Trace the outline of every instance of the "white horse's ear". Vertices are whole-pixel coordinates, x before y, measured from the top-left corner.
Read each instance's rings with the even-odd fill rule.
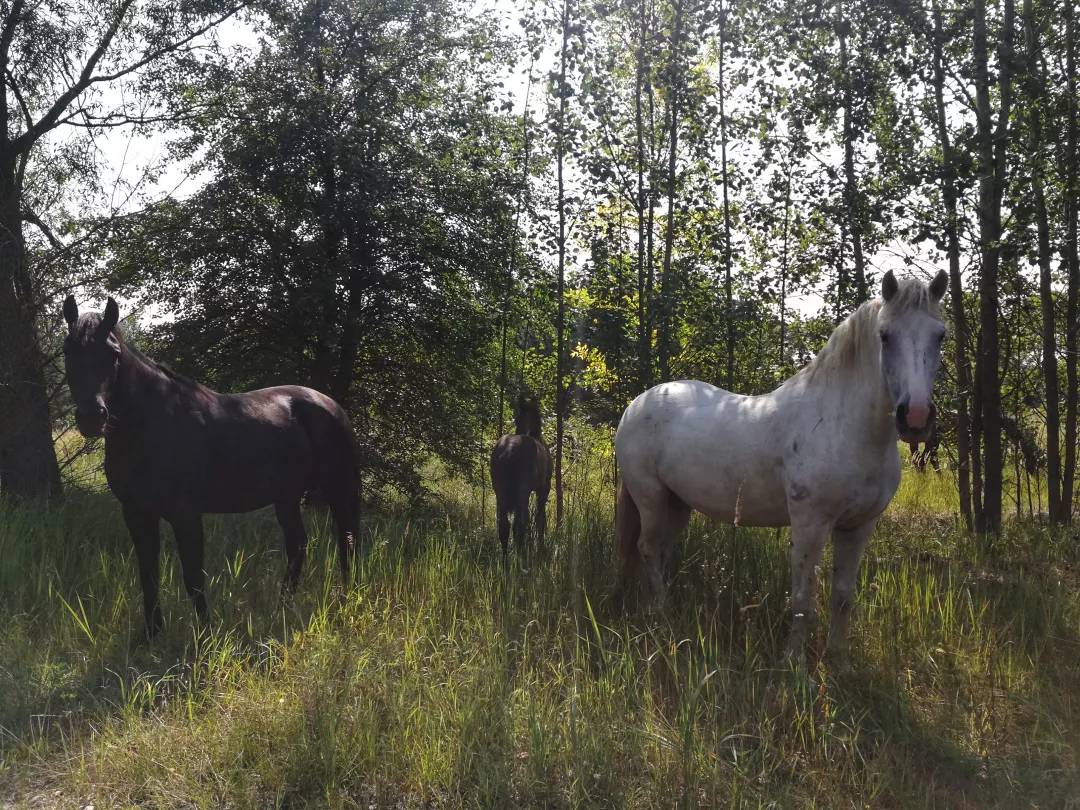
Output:
[[[892,299],[898,290],[898,283],[892,271],[888,270],[883,277],[881,291],[882,299],[886,302]]]
[[[939,301],[943,298],[948,286],[949,278],[947,274],[944,270],[940,270],[931,282],[929,286],[929,292],[935,301]]]

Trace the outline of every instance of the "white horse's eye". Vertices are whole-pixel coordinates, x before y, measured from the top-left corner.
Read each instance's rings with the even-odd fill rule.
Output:
[[[889,340],[889,336],[887,332],[882,331],[879,333],[880,339],[882,344],[888,344]]]

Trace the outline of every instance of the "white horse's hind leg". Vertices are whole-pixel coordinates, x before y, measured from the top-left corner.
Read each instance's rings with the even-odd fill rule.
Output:
[[[816,568],[820,561],[831,526],[819,520],[797,520],[793,514],[791,533],[791,564],[792,586],[791,593],[792,615],[791,631],[787,642],[786,657],[800,664],[805,663],[805,646],[808,633],[815,623],[818,578]]]
[[[638,548],[641,559],[640,572],[645,591],[645,598],[650,607],[658,609],[663,606],[665,591],[663,576],[666,557],[667,532],[666,507],[644,507],[639,503],[639,510],[641,514],[641,531],[638,541]]]
[[[641,529],[637,544],[640,557],[640,574],[646,592],[645,597],[651,608],[662,608],[664,597],[664,570],[674,542],[674,534],[681,527],[673,524],[681,523],[684,527],[690,511],[679,501],[672,496],[671,492],[658,481],[653,485],[642,486],[640,481],[630,492],[638,508],[641,520]],[[676,512],[675,504],[682,508]]]
[[[850,618],[854,603],[859,567],[865,548],[877,522],[876,518],[852,530],[833,530],[833,571],[831,601],[831,619],[828,643],[828,652],[833,655],[841,667],[846,666]]]
[[[667,523],[665,535],[667,541],[664,546],[663,566],[665,571],[675,549],[676,543],[685,531],[689,523],[692,510],[677,496],[669,491]]]

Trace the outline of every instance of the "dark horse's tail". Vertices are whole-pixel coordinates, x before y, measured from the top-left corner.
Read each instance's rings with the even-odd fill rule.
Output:
[[[624,573],[633,573],[640,561],[640,553],[638,547],[638,541],[641,529],[641,520],[638,508],[624,482],[620,481],[617,496],[615,522],[615,553]]]
[[[336,503],[351,523],[355,523],[355,513],[360,495],[360,483],[358,449],[350,420],[341,406],[333,400],[311,390],[294,403],[295,414],[310,442],[315,458],[315,476],[312,482],[314,490],[333,507]]]

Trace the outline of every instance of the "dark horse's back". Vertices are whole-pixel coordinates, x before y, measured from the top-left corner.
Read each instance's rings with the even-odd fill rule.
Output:
[[[220,407],[230,415],[208,432],[221,434],[209,442],[210,451],[206,460],[207,484],[202,512],[242,512],[287,500],[299,499],[309,490],[318,489],[330,503],[358,496],[359,488],[355,446],[351,425],[343,408],[331,398],[312,389],[299,386],[280,386],[239,394],[219,395]],[[237,481],[245,482],[238,492]]]
[[[107,436],[106,469],[112,489],[123,500],[132,500],[166,516],[179,510],[203,513],[244,512],[271,505],[298,500],[310,489],[319,489],[332,504],[357,499],[359,487],[354,440],[348,416],[334,400],[314,390],[299,386],[280,386],[239,394],[220,394],[190,382],[176,393],[176,406],[148,416],[147,432],[155,437],[156,454],[130,453],[126,435]]]
[[[550,480],[551,470],[550,453],[541,442],[527,435],[516,434],[500,437],[492,452],[490,465],[493,485],[497,496],[501,493],[509,497],[516,497],[517,490],[522,487],[527,487],[537,482]]]

